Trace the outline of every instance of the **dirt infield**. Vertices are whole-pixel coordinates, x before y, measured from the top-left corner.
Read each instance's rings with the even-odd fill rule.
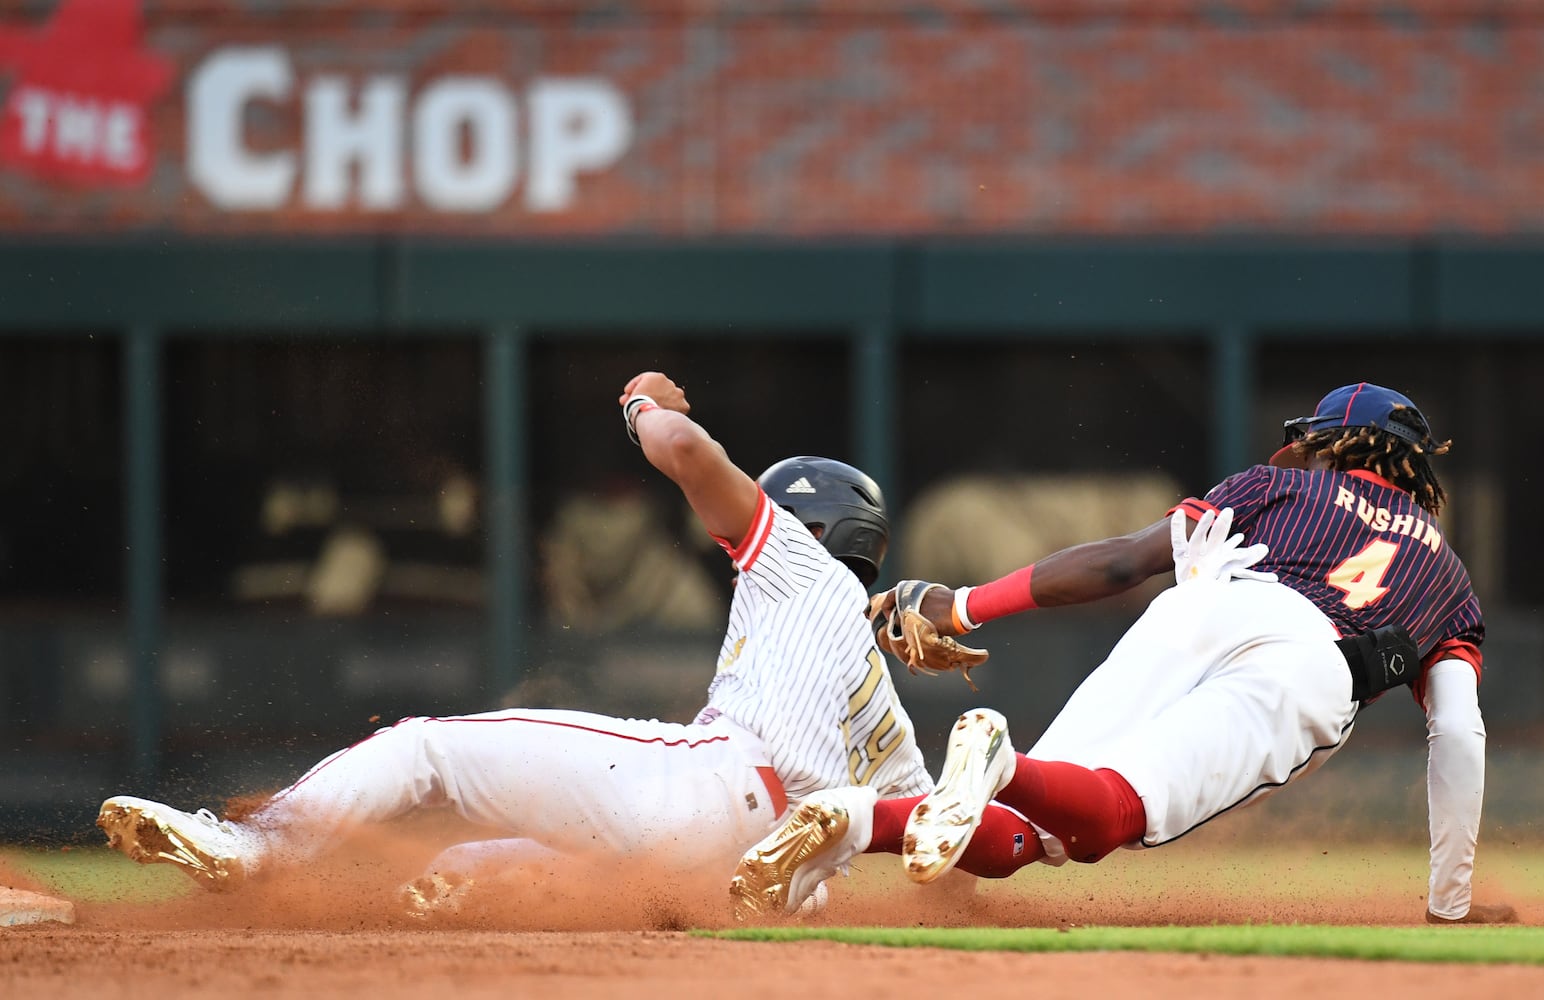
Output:
[[[175,933],[125,930],[18,928],[0,935],[0,992],[11,997],[47,997],[53,1000],[201,996],[407,997],[421,999],[526,996],[549,998],[634,997],[670,1000],[686,997],[776,998],[843,995],[908,997],[1030,995],[1047,1000],[1111,996],[1178,998],[1247,996],[1254,1000],[1365,996],[1535,998],[1544,990],[1544,973],[1537,969],[1117,953],[1038,955],[889,949],[824,943],[756,944],[694,938],[679,932],[200,931]]]
[[[1544,969],[1119,953],[1015,954],[890,949],[829,943],[759,944],[698,938],[684,930],[730,926],[724,887],[707,892],[642,871],[566,880],[516,881],[487,890],[457,917],[426,928],[405,919],[396,904],[395,885],[423,859],[414,849],[348,853],[349,860],[228,895],[194,892],[159,903],[102,898],[77,902],[77,924],[0,929],[0,996],[60,999],[206,996],[411,997],[420,1000],[490,996],[679,998],[684,997],[925,996],[1015,993],[1043,998],[1248,996],[1252,1000],[1386,993],[1447,998],[1460,993],[1493,998],[1544,996]],[[1146,852],[1075,870],[1031,871],[995,884],[962,880],[950,891],[911,886],[878,855],[833,888],[831,903],[813,924],[1061,927],[1265,922],[1411,926],[1421,923],[1424,874],[1417,856],[1398,860],[1399,879],[1373,868],[1385,852],[1367,848],[1315,883],[1313,867],[1330,853],[1290,849],[1275,859],[1254,849],[1225,856],[1215,844],[1200,851]],[[1513,892],[1525,923],[1544,923],[1544,898]],[[0,871],[0,882],[45,889],[16,872]],[[1208,879],[1204,888],[1185,864],[1200,864]],[[123,862],[126,874],[147,871]]]

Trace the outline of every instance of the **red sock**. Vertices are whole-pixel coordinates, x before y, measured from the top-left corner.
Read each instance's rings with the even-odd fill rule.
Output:
[[[1032,827],[1016,813],[994,802],[988,805],[980,823],[957,863],[959,869],[980,877],[1001,878],[1011,875],[1020,868],[1039,860],[1044,854],[1039,837]]]
[[[905,826],[914,807],[925,796],[916,796],[907,798],[879,800],[875,805],[871,842],[865,853],[884,853],[901,854]]]
[[[997,796],[997,800],[1018,810],[1043,829],[1062,841],[1071,860],[1088,863],[1096,862],[1120,846],[1140,838],[1146,831],[1145,811],[1140,798],[1121,775],[1109,769],[1092,770],[1066,762],[1033,760],[1019,753],[1014,777]]]
[[[1020,816],[994,803],[989,805],[969,844],[957,863],[957,868],[981,877],[998,878],[1007,876],[1042,857],[1043,853],[1037,833]],[[905,826],[914,807],[923,797],[917,796],[903,799],[880,800],[875,807],[871,842],[865,853],[902,853]]]

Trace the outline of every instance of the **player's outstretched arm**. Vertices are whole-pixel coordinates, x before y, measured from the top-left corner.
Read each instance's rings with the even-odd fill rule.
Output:
[[[1509,923],[1517,920],[1515,909],[1506,905],[1471,905],[1471,881],[1484,789],[1486,735],[1477,695],[1477,676],[1471,664],[1457,658],[1441,660],[1430,667],[1426,677],[1425,702],[1428,724],[1428,794],[1430,841],[1430,880],[1427,919],[1429,923]]]
[[[738,541],[749,531],[758,501],[759,489],[752,479],[731,462],[723,448],[704,429],[687,415],[691,411],[683,390],[664,374],[650,371],[632,377],[619,397],[627,427],[650,463],[676,483],[709,532],[718,537]]]
[[[952,589],[940,586],[926,592],[919,609],[942,636],[960,635],[993,619],[1036,608],[1083,603],[1122,593],[1161,573],[1172,571],[1175,565],[1168,517],[1135,533],[1068,547],[1045,557],[1024,568],[979,587]],[[887,615],[895,607],[893,590],[871,605],[871,618]]]

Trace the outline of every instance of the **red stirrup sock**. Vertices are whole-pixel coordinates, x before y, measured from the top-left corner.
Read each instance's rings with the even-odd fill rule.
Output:
[[[901,854],[905,827],[912,810],[925,796],[915,796],[901,799],[881,799],[875,804],[871,841],[864,853],[884,853]]]
[[[1140,838],[1146,831],[1145,811],[1139,796],[1119,774],[1109,769],[1093,770],[1066,762],[1034,760],[1019,754],[1014,777],[995,798],[1021,812],[1035,824],[1061,840],[1071,860],[1088,863],[1097,862],[1116,848]]]
[[[988,805],[980,823],[957,863],[958,869],[980,877],[993,878],[1008,877],[1021,868],[1042,858],[1044,854],[1039,837],[1030,824],[1014,812],[994,802]]]
[[[1005,877],[1042,857],[1044,853],[1037,835],[1027,822],[1012,811],[992,803],[988,807],[968,846],[957,863],[958,868],[978,876],[994,878]],[[882,800],[875,805],[872,837],[865,853],[883,853],[902,854],[905,827],[911,813],[924,796]]]

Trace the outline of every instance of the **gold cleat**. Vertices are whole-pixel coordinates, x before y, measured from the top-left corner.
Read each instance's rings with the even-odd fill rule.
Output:
[[[463,902],[476,883],[472,878],[452,872],[448,874],[435,873],[419,877],[402,886],[399,891],[399,901],[402,912],[410,920],[427,923],[442,918],[454,917],[461,912]]]
[[[176,865],[206,888],[217,891],[228,891],[244,883],[248,872],[240,852],[240,838],[229,822],[220,822],[208,809],[189,814],[157,802],[125,796],[106,799],[100,810],[96,824],[107,834],[109,847],[140,863],[168,863]]]
[[[936,880],[955,866],[978,826],[990,800],[1010,781],[1016,759],[1008,737],[1006,719],[999,713],[989,709],[978,709],[962,714],[952,732],[945,759],[936,788],[915,807],[904,830],[902,859],[905,872],[912,881],[925,884]]]
[[[741,922],[760,917],[794,914],[821,887],[822,883],[868,846],[872,828],[872,814],[877,795],[870,787],[828,789],[810,796],[794,810],[791,816],[778,828],[743,855],[729,886],[736,920]]]

